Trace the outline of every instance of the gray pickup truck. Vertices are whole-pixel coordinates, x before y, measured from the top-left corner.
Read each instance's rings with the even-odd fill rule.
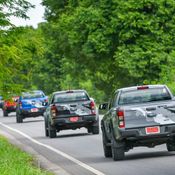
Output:
[[[153,147],[162,144],[166,143],[167,149],[169,151],[175,151],[175,100],[172,94],[166,85],[146,85],[142,86],[137,86],[119,89],[114,93],[109,103],[100,104],[99,109],[102,110],[107,110],[101,122],[102,134],[104,153],[105,157],[113,157],[113,160],[121,160],[125,158],[125,153],[134,147],[140,146]]]

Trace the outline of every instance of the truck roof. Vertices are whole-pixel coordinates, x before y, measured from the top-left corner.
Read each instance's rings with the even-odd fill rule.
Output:
[[[122,88],[121,88],[116,91],[126,91],[137,90],[139,88],[143,88],[141,87],[145,88],[143,87],[153,88],[157,88],[166,87],[166,85],[141,85],[137,86],[134,86]]]
[[[63,93],[76,92],[83,92],[88,93],[84,90],[82,89],[78,89],[76,90],[66,90],[53,92],[53,94],[59,94]]]

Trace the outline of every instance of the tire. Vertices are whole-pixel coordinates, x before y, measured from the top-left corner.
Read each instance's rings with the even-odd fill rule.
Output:
[[[45,136],[48,137],[49,136],[48,125],[47,119],[45,117]]]
[[[107,141],[106,134],[103,132],[106,132],[102,130],[102,137],[103,145],[104,155],[106,158],[111,157],[112,157],[112,151],[111,146],[106,145],[110,142]]]
[[[92,133],[94,135],[99,134],[99,126],[92,126],[94,125],[90,126],[87,128],[88,133]]]
[[[92,133],[92,131],[91,127],[88,127],[87,129],[88,133]]]
[[[3,116],[6,117],[8,116],[8,112],[5,110],[3,110]]]
[[[50,138],[55,138],[56,136],[56,129],[52,126],[51,125],[49,121],[48,124],[48,134]]]
[[[21,115],[18,113],[16,113],[16,122],[19,123],[23,123],[23,119],[22,115]]]
[[[124,142],[123,144],[123,142],[119,142],[115,140],[114,136],[112,136],[111,141],[111,147],[112,153],[112,157],[114,161],[121,160],[123,160],[125,156]]]
[[[169,152],[174,151],[175,151],[175,140],[174,139],[170,141],[169,141],[166,143],[167,149]]]
[[[99,126],[92,126],[92,134],[97,135],[95,134],[99,134]]]
[[[92,133],[94,135],[99,134],[99,129],[100,131],[99,126],[99,119],[98,117],[96,122],[95,122],[87,128],[88,133]]]

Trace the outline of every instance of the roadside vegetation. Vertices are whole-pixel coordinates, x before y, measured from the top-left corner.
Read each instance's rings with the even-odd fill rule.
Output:
[[[35,29],[29,26],[25,27],[15,27],[10,24],[8,20],[9,14],[2,12],[0,23],[1,30],[0,33],[0,70],[0,94],[4,94],[8,95],[8,92],[18,93],[26,89],[41,89],[48,95],[54,91],[65,89],[86,89],[90,95],[100,102],[107,99],[115,89],[127,86],[147,84],[167,84],[170,89],[175,93],[175,49],[174,45],[175,37],[175,4],[173,0],[161,0],[157,1],[153,0],[141,0],[137,3],[133,0],[70,0],[61,0],[57,1],[49,0],[42,0],[43,4],[46,8],[45,15],[46,22],[42,23]],[[10,9],[15,10],[19,8],[14,8],[14,4],[21,7],[20,10],[10,14],[22,17],[27,17],[23,14],[32,6],[23,0],[0,1],[0,7],[6,6]],[[6,30],[2,30],[5,25]]]
[[[43,170],[36,166],[35,166],[36,164],[31,156],[17,148],[10,144],[6,139],[1,136],[0,137],[0,158],[1,156],[0,163],[0,174],[3,175],[42,175],[51,175],[51,173],[49,173]]]

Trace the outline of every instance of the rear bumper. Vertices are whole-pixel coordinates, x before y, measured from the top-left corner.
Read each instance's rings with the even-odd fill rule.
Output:
[[[43,108],[36,108],[39,110],[36,112],[31,112],[31,109],[20,109],[19,113],[25,118],[32,117],[36,117],[40,116],[44,114],[46,108],[45,107]]]
[[[69,119],[72,117],[75,117],[73,116],[57,118],[53,119],[53,125],[57,128],[59,128],[59,130],[66,129],[74,129],[84,127],[88,127],[90,125],[98,122],[97,116],[95,115],[91,115],[87,116],[78,116],[78,120],[73,122]]]
[[[11,112],[15,112],[16,110],[16,106],[8,106],[10,107],[5,107],[5,111],[9,112],[7,113]]]
[[[146,140],[159,139],[163,138],[161,139],[169,139],[169,137],[175,136],[175,125],[169,125],[165,126],[160,126],[160,133],[156,134],[146,134],[145,128],[129,129],[124,130],[120,130],[120,134],[122,139],[131,140]]]

